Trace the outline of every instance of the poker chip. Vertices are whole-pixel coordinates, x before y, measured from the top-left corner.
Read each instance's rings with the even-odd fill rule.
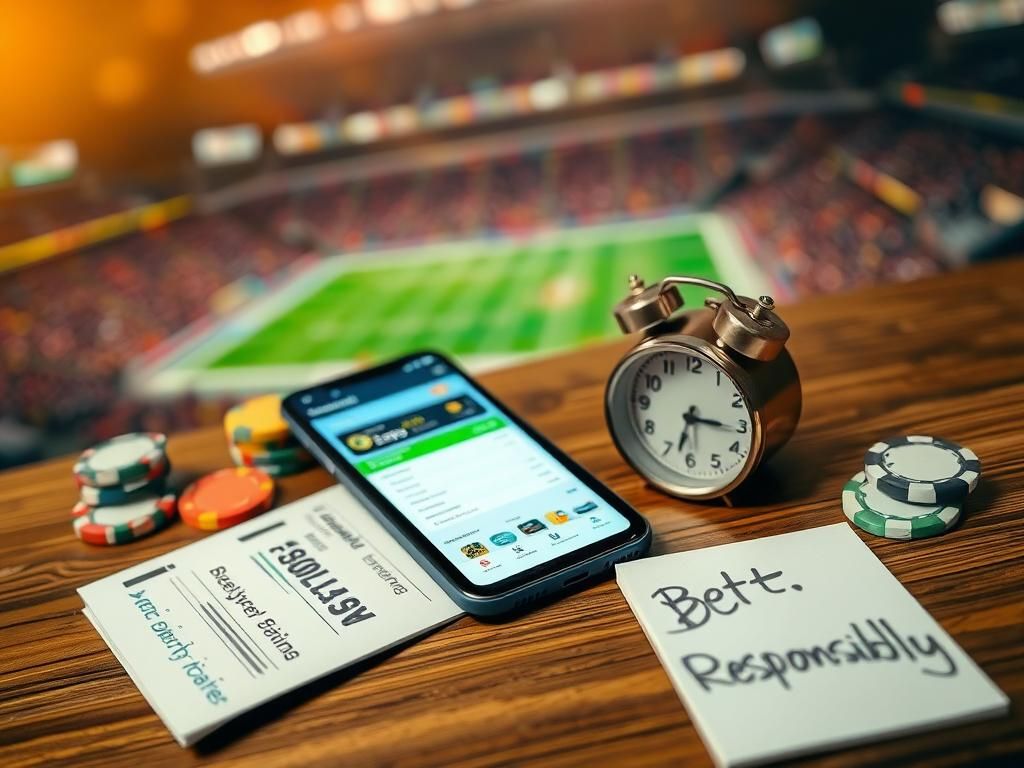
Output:
[[[894,499],[881,492],[873,480],[863,472],[859,472],[843,486],[842,497],[843,509],[848,519],[858,527],[871,534],[891,539],[919,539],[939,535],[953,527],[959,519],[962,508],[960,504],[914,504]]]
[[[163,495],[166,488],[169,463],[160,465],[164,470],[153,478],[149,478],[122,486],[112,486],[99,488],[86,485],[81,485],[79,489],[81,501],[90,506],[106,506],[123,504],[154,495]]]
[[[252,454],[246,453],[233,444],[228,448],[235,465],[254,467],[267,471],[271,474],[293,474],[309,467],[312,463],[312,458],[306,450],[298,446]]]
[[[202,530],[219,530],[247,520],[269,509],[273,499],[274,481],[268,474],[258,469],[246,467],[236,467],[216,471],[195,481],[181,495],[178,506],[182,519],[188,524]]]
[[[110,439],[93,446],[82,453],[73,468],[73,474],[81,484],[96,487],[105,487],[122,485],[148,478],[154,466],[165,460],[167,436],[159,433],[128,433]]]
[[[72,509],[73,525],[76,535],[84,542],[95,545],[114,545],[128,543],[163,528],[173,519],[176,508],[176,499],[173,493],[161,496],[151,495],[146,498],[126,504],[110,506],[93,506],[80,502]]]
[[[944,505],[960,503],[975,488],[980,474],[980,461],[972,451],[948,440],[928,436],[908,435],[876,443],[867,451],[864,461],[865,474],[874,481],[881,492],[895,500],[918,504],[933,504]]]
[[[259,469],[272,477],[284,477],[299,474],[307,469],[312,465],[305,463],[300,464],[263,465],[258,466]]]
[[[289,429],[281,414],[281,398],[277,395],[266,395],[247,400],[232,408],[225,414],[224,423],[225,431],[229,442],[264,445],[286,441],[290,438]]]
[[[229,449],[238,464],[245,466],[258,466],[264,464],[294,464],[311,462],[312,458],[307,450],[296,443],[281,448],[273,449],[266,448],[254,451],[245,449],[236,444],[230,444]]]
[[[252,455],[256,455],[271,451],[292,448],[299,445],[290,434],[287,438],[277,440],[267,441],[262,443],[239,441],[229,441],[229,444],[234,446],[244,453]]]

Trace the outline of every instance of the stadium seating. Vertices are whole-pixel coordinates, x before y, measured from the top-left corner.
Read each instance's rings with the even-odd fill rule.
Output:
[[[0,201],[0,246],[53,231],[122,210],[129,206],[130,202],[120,197],[93,199],[83,197],[76,189],[56,190],[26,190],[8,193],[8,197]]]
[[[839,144],[851,154],[905,183],[920,194],[929,213],[940,220],[952,220],[966,216],[980,216],[978,193],[987,184],[994,184],[1019,196],[1024,196],[1024,147],[965,127],[941,123],[917,114],[888,112],[875,115],[843,139]]]
[[[877,282],[912,279],[941,271],[943,264],[935,253],[915,242],[912,222],[840,176],[835,163],[823,158],[784,175],[749,185],[728,198],[722,207],[749,228],[757,245],[756,256],[764,267],[797,295],[804,296],[835,292]]]
[[[830,150],[836,146],[912,186],[933,215],[946,218],[977,211],[978,190],[987,182],[1024,194],[1024,150],[969,130],[940,125],[924,118],[885,112],[857,117],[752,120],[626,136],[618,140],[518,153],[446,167],[330,184],[257,200],[217,214],[190,217],[159,230],[131,236],[0,277],[0,418],[34,425],[66,438],[54,443],[60,450],[130,429],[191,425],[218,409],[189,399],[157,405],[132,403],[121,398],[121,373],[128,362],[209,313],[211,299],[219,289],[246,275],[269,279],[307,251],[346,252],[390,245],[482,236],[522,236],[538,229],[701,208],[712,202],[747,231],[761,264],[796,296],[833,292],[877,281],[913,279],[945,268],[941,257],[918,241],[914,223],[845,178]],[[0,235],[22,234],[94,211],[69,206],[62,215],[6,211],[0,222]]]
[[[210,312],[210,299],[218,289],[247,274],[270,278],[295,258],[298,252],[278,242],[269,241],[228,216],[194,217],[178,222],[163,230],[137,234],[7,275],[0,279],[0,421],[5,416],[68,436],[80,431],[89,441],[133,428],[154,427],[167,420],[183,425],[196,422],[188,402],[148,407],[119,400],[121,373],[128,362]]]

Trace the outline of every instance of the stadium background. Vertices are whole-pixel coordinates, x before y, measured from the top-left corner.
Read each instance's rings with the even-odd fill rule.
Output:
[[[1024,74],[1022,68],[1024,0],[910,0],[902,2],[595,0],[308,0],[212,4],[189,0],[70,3],[4,3],[0,54],[0,467],[65,452],[133,428],[169,430],[216,422],[226,406],[244,392],[286,388],[416,347],[440,347],[479,369],[615,336],[609,310],[634,270],[654,279],[672,271],[718,277],[749,291],[769,290],[782,302],[882,281],[908,280],[1019,251],[1024,209]]]

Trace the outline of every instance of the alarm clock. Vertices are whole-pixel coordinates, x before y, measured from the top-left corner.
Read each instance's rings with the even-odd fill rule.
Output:
[[[649,287],[636,274],[629,277],[629,295],[615,306],[614,314],[623,333],[643,333],[643,338],[617,364],[607,384],[605,403],[607,423],[614,442],[624,459],[653,486],[676,497],[698,500],[724,496],[740,486],[756,468],[790,438],[800,417],[802,397],[798,371],[785,345],[790,334],[769,295],[755,299],[738,295],[727,285],[698,277],[670,276]],[[706,298],[704,308],[684,312],[680,285],[698,286],[721,295]]]

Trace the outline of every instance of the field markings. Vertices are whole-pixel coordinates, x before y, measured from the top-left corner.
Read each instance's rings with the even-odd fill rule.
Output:
[[[550,350],[568,347],[580,341],[587,307],[594,291],[593,278],[600,269],[593,263],[598,256],[597,250],[586,247],[576,247],[570,253],[561,275],[539,287],[543,294],[539,297],[545,310],[542,327],[537,342],[537,348],[544,350]]]
[[[706,214],[700,217],[699,229],[722,281],[728,284],[738,294],[756,297],[771,290],[774,283],[752,257],[735,226],[726,216],[719,214]]]
[[[748,286],[752,272],[740,239],[732,235],[719,214],[688,214],[645,220],[541,232],[524,239],[480,239],[387,249],[327,258],[280,291],[248,304],[216,330],[196,333],[194,342],[147,367],[140,391],[160,395],[188,389],[224,392],[260,388],[260,381],[309,381],[300,369],[315,377],[350,368],[360,347],[374,356],[401,348],[405,334],[412,333],[412,341],[426,340],[424,321],[429,325],[432,344],[446,344],[470,366],[535,356],[546,347],[608,337],[613,328],[611,306],[625,295],[625,275],[639,267],[649,272],[649,281],[665,276],[654,272],[671,263],[673,272],[697,267],[695,251],[674,252],[672,244],[652,242],[699,232],[715,270],[726,280]],[[587,282],[577,311],[545,312],[540,303],[546,280],[558,273],[561,261],[564,274]],[[439,272],[459,273],[454,261],[466,269],[436,294],[429,313],[423,309],[421,287],[435,281]],[[235,358],[238,367],[200,370],[214,360]],[[655,258],[638,251],[669,249]],[[299,362],[310,354],[320,359]],[[543,348],[525,350],[524,343]]]

